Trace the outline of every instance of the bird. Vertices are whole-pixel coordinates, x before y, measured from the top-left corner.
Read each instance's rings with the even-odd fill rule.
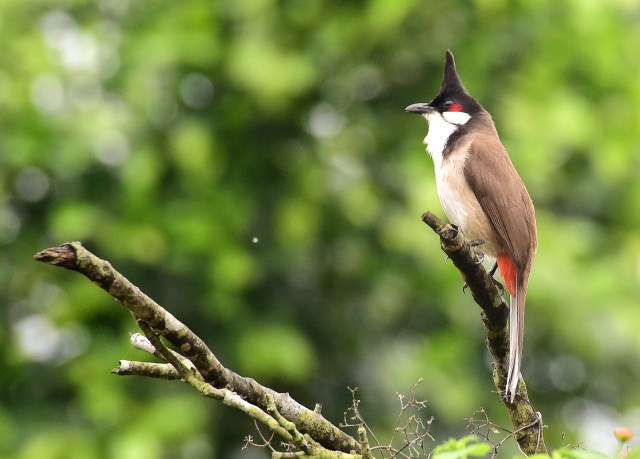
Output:
[[[434,163],[436,187],[441,205],[450,222],[458,228],[473,245],[480,245],[482,254],[494,259],[509,293],[509,349],[508,368],[505,389],[505,398],[514,403],[520,372],[523,346],[525,306],[529,277],[537,249],[537,231],[534,206],[524,183],[514,166],[500,139],[492,117],[475,98],[468,93],[460,80],[452,52],[447,49],[443,77],[439,91],[431,102],[410,104],[405,111],[423,116],[428,124],[428,133],[423,142]]]

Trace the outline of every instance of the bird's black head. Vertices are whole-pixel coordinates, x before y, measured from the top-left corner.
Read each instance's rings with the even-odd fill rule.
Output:
[[[475,114],[483,110],[482,106],[470,95],[468,94],[463,85],[456,70],[454,57],[451,51],[447,50],[443,77],[439,92],[431,102],[427,103],[419,103],[410,105],[405,109],[409,112],[425,115],[426,116],[432,113],[438,112],[449,122],[453,124],[465,124]]]

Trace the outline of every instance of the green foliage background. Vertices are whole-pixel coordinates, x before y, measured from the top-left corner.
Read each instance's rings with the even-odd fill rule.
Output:
[[[438,90],[445,48],[453,49],[464,84],[488,109],[536,204],[540,245],[530,284],[523,373],[529,382],[531,398],[544,417],[550,447],[583,440],[591,448],[612,452],[612,427],[623,423],[640,430],[640,304],[640,180],[640,8],[637,1],[475,0],[462,1],[196,0],[143,2],[131,0],[5,0],[0,3],[0,335],[0,456],[16,458],[253,458],[265,453],[239,450],[253,424],[229,409],[204,400],[178,383],[115,377],[108,372],[119,360],[146,358],[128,346],[128,334],[136,328],[123,308],[79,276],[33,263],[30,256],[40,249],[70,240],[81,240],[204,337],[224,363],[311,406],[320,401],[327,417],[338,423],[351,397],[346,385],[359,387],[363,413],[383,438],[392,429],[399,408],[395,396],[423,377],[418,393],[428,400],[436,440],[465,435],[463,419],[484,406],[494,422],[509,425],[492,387],[478,309],[461,290],[461,279],[419,217],[427,209],[442,215],[435,189],[432,166],[421,142],[427,130],[423,120],[403,113],[406,104],[429,100]]]

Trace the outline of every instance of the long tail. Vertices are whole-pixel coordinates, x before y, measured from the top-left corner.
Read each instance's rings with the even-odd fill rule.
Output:
[[[509,359],[506,389],[506,393],[509,398],[510,402],[514,401],[515,396],[520,373],[521,358],[523,346],[524,326],[526,291],[526,280],[520,279],[514,266],[510,258],[507,254],[500,254],[497,258],[498,265],[502,276],[510,293],[509,343]]]

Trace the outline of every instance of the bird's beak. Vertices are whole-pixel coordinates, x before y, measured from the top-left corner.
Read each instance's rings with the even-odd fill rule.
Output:
[[[405,109],[407,112],[419,114],[423,114],[431,112],[435,109],[427,103],[416,103],[411,105],[410,105]]]

